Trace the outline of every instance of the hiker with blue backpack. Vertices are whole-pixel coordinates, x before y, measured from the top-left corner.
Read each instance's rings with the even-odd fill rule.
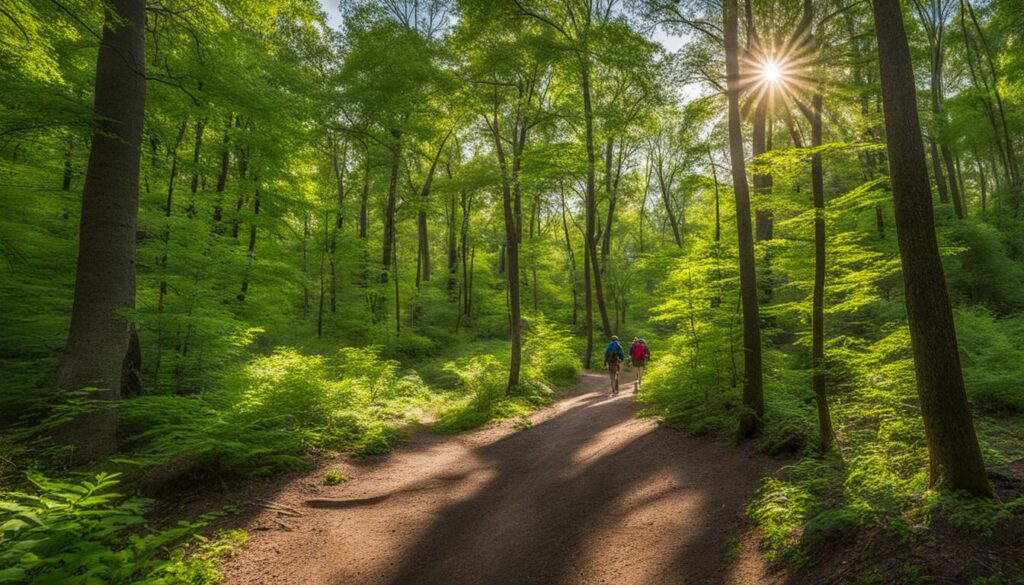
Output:
[[[642,386],[642,380],[644,371],[646,364],[650,359],[650,351],[644,339],[638,337],[634,337],[629,352],[634,379],[634,393],[637,393]]]
[[[609,371],[611,382],[611,395],[616,396],[619,390],[618,381],[618,373],[620,368],[620,364],[625,360],[625,352],[620,344],[617,336],[612,336],[611,342],[606,347],[604,353],[604,363]]]

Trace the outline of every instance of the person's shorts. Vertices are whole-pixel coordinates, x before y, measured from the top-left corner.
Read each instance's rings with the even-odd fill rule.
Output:
[[[646,360],[638,360],[634,359],[633,361],[632,359],[632,366],[635,367],[644,367],[646,363]]]
[[[609,362],[607,365],[610,372],[614,372],[619,371],[621,362],[616,361],[614,362]]]

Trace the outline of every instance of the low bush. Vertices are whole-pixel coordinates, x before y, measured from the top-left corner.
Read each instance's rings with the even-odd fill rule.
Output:
[[[495,356],[484,355],[471,358],[464,365],[448,364],[448,368],[460,377],[461,384],[458,393],[462,398],[455,399],[439,416],[433,427],[438,431],[445,433],[457,433],[484,425],[490,422],[522,415],[530,412],[531,404],[529,398],[506,395],[507,377],[507,370]]]
[[[220,577],[214,566],[216,558],[230,553],[245,542],[244,534],[236,532],[225,533],[212,540],[204,539],[197,533],[212,518],[208,515],[195,522],[181,522],[171,529],[155,530],[148,526],[143,516],[150,504],[149,500],[125,497],[115,491],[119,482],[116,474],[99,474],[92,479],[75,483],[54,481],[40,475],[31,475],[32,492],[8,492],[0,495],[0,582],[82,584],[94,583],[203,584],[216,582]]]
[[[415,406],[428,404],[434,397],[416,375],[398,376],[398,363],[381,359],[376,348],[343,348],[336,359],[305,355],[284,347],[227,375],[217,390],[194,396],[146,396],[126,401],[120,406],[127,447],[149,464],[173,464],[207,474],[258,476],[309,467],[309,454],[326,450],[346,451],[357,457],[388,452],[401,435],[394,423]]]

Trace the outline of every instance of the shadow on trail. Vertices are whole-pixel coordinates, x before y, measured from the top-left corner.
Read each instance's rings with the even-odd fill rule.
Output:
[[[723,581],[722,569],[724,550],[742,523],[742,508],[762,470],[734,468],[742,453],[711,441],[687,439],[674,432],[637,421],[630,397],[614,399],[584,394],[565,411],[528,429],[476,449],[471,453],[492,476],[467,498],[447,504],[402,557],[401,565],[388,582],[395,584],[498,584],[588,582],[615,579],[619,567],[623,580],[656,583],[715,583]],[[601,387],[596,374],[587,374],[583,387],[593,390]],[[345,502],[322,507],[348,507]]]

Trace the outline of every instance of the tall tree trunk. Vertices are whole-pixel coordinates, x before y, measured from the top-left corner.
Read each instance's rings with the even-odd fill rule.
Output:
[[[64,163],[62,177],[62,191],[70,191],[73,177],[72,160],[72,146],[73,142],[69,139],[67,148],[64,155]]]
[[[317,316],[317,337],[321,338],[323,333],[325,302],[325,258],[327,254],[328,243],[327,245],[328,234],[329,214],[325,212],[324,223],[324,232],[323,234],[324,242],[320,249],[319,274],[319,292]]]
[[[978,175],[978,181],[980,192],[980,204],[982,213],[987,212],[987,183],[984,170],[984,166],[980,157],[974,157]]]
[[[192,172],[190,184],[190,199],[186,211],[186,216],[190,219],[194,217],[196,210],[196,198],[199,188],[201,175],[199,165],[206,120],[202,118],[195,120],[194,129],[194,141],[192,161]]]
[[[456,233],[457,231],[457,195],[454,191],[450,194],[448,207],[447,211],[446,232],[448,280],[447,285],[451,299],[455,301],[459,259]],[[446,163],[446,173],[449,180],[452,178],[450,163]]]
[[[947,188],[945,180],[939,153],[939,149],[936,140],[929,138],[932,163],[932,167],[941,204],[949,201]]]
[[[773,234],[773,221],[770,209],[763,209],[766,204],[765,199],[771,195],[772,183],[772,176],[768,174],[754,174],[752,178],[754,199],[756,203],[755,220],[755,231],[757,241],[766,241],[771,239]],[[767,118],[768,95],[764,95],[760,98],[754,111],[753,120],[752,143],[752,158],[756,158],[768,151],[767,138],[768,129]]]
[[[818,416],[819,450],[824,453],[832,447],[833,431],[826,390],[826,377],[824,359],[824,293],[826,269],[826,240],[825,207],[822,158],[819,151],[812,155],[812,194],[814,210],[815,254],[814,284],[812,298],[812,386],[815,396]],[[816,148],[822,146],[822,96],[819,90],[812,98],[812,147]]]
[[[590,116],[589,71],[586,61],[582,61],[581,66],[588,161],[588,174],[585,195],[584,266],[584,307],[585,311],[584,324],[586,340],[584,359],[584,368],[588,369],[591,367],[593,348],[593,292],[591,282],[591,256],[590,251],[594,236],[594,216],[596,211],[594,187],[594,159],[592,129],[592,122]],[[580,55],[581,60],[588,58]]]
[[[961,192],[958,181],[958,177],[951,152],[948,146],[944,144],[941,147],[941,152],[949,180],[950,192],[956,216],[960,219],[964,219],[966,213],[963,205]]]
[[[383,285],[388,284],[390,268],[393,262],[393,247],[395,243],[395,216],[397,204],[397,188],[401,151],[400,145],[401,131],[392,129],[391,133],[392,137],[390,175],[385,209],[380,276],[378,280]],[[379,299],[373,303],[375,310],[384,311],[385,291],[381,290]]]
[[[603,291],[601,275],[598,262],[597,249],[596,218],[597,213],[596,204],[596,159],[593,128],[593,115],[591,101],[590,74],[589,56],[580,54],[581,64],[581,73],[585,126],[585,134],[588,163],[586,191],[586,250],[587,256],[590,260],[594,288],[593,292],[596,299],[601,319],[604,337],[610,338],[612,333]]]
[[[230,166],[230,131],[234,122],[232,114],[228,114],[227,123],[225,127],[220,158],[220,167],[215,188],[216,194],[216,199],[214,203],[213,218],[213,232],[217,234],[224,233],[221,224],[223,217],[223,193],[225,189]]]
[[[567,220],[567,208],[564,191],[560,189],[562,223],[569,263],[572,298],[572,325],[575,326],[578,321],[578,305],[577,282],[576,263],[575,254],[572,245]]]
[[[721,228],[720,205],[720,190],[716,167],[710,146],[707,149],[710,168],[712,173],[714,189],[714,240],[717,244],[721,239]]]
[[[660,163],[657,172],[659,183],[659,189],[661,193],[667,216],[673,235],[677,247],[683,248],[683,237],[672,205],[671,190],[672,178],[665,179]]]
[[[99,388],[93,398],[117,401],[123,393],[138,391],[140,359],[134,326],[121,312],[135,307],[136,226],[138,209],[141,145],[146,92],[144,46],[146,8],[144,0],[111,0],[107,10],[97,60],[94,103],[96,122],[83,190],[75,287],[68,338],[60,359],[55,383],[64,390]],[[72,446],[74,461],[90,461],[116,451],[117,413],[111,408],[80,415],[54,432],[56,439]]]
[[[343,207],[347,192],[345,181],[347,169],[348,147],[346,143],[339,156],[337,140],[331,135],[331,157],[332,167],[335,179],[336,193],[336,205],[334,229],[328,233],[326,226],[324,235],[330,276],[329,291],[329,307],[332,314],[336,313],[337,307],[337,272],[335,256],[337,249],[337,239],[344,226],[344,212]],[[329,215],[324,218],[330,224]],[[319,322],[323,320],[322,314],[318,318]],[[318,323],[318,328],[322,329],[322,324]]]
[[[368,223],[369,219],[368,214],[369,185],[370,175],[370,157],[368,148],[365,153],[366,160],[364,162],[364,174],[360,200],[360,207],[358,237],[362,240],[366,240],[368,233]]]
[[[249,274],[255,259],[255,248],[257,240],[257,227],[256,222],[260,212],[261,204],[260,194],[257,187],[254,196],[253,210],[254,216],[249,228],[249,235],[247,247],[247,265],[243,277],[241,288],[237,298],[240,303],[246,300],[249,288]]]
[[[979,38],[992,80],[992,89],[996,102],[1004,138],[1010,174],[1010,181],[1012,186],[1017,186],[1020,182],[1018,162],[1013,144],[1013,136],[1009,130],[1002,99],[998,86],[998,72],[987,40],[974,12],[973,7],[968,0],[966,6]],[[1015,210],[1019,205],[1019,197],[1015,196],[1013,203]]]
[[[420,193],[421,208],[417,213],[418,236],[418,265],[420,269],[417,275],[417,287],[421,276],[423,281],[429,281],[431,277],[431,269],[427,215],[425,207],[428,205],[431,188],[437,166],[445,145],[455,128],[449,130],[443,138],[432,161]]]
[[[913,69],[899,0],[872,0],[878,49],[891,181],[894,198],[895,219],[903,269],[907,314],[915,363],[917,384],[929,453],[932,484],[987,497],[991,495],[964,385],[954,323],[935,233],[933,211],[917,108]]]
[[[751,207],[745,165],[739,101],[742,90],[740,76],[738,53],[738,13],[737,0],[725,0],[724,23],[728,105],[728,123],[732,174],[736,204],[736,214],[740,271],[740,288],[743,313],[744,365],[743,401],[746,410],[741,417],[738,431],[741,436],[748,437],[758,434],[761,430],[764,412],[762,359],[753,236],[751,222]]]
[[[618,161],[613,170],[614,139],[609,139],[607,146],[605,159],[606,165],[605,187],[609,200],[605,227],[602,233],[601,258],[601,271],[607,271],[607,259],[610,253],[611,236],[617,200],[618,190],[624,155],[622,151],[624,146],[620,147]]]
[[[500,128],[500,115],[498,109],[498,97],[495,89],[494,102],[494,116],[491,127],[502,180],[502,197],[505,232],[506,253],[508,266],[507,274],[508,297],[510,320],[511,351],[508,382],[506,389],[507,394],[512,392],[519,386],[522,355],[522,326],[520,300],[519,243],[518,225],[513,208],[511,178],[505,157]]]

